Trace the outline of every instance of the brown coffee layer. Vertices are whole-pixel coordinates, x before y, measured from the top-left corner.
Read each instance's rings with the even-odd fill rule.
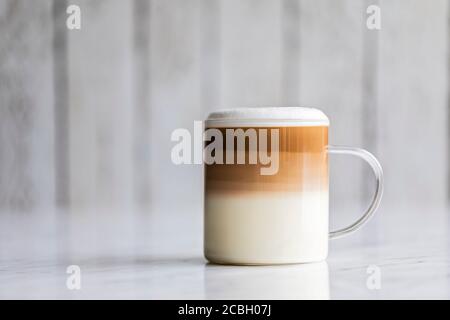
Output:
[[[266,129],[270,138],[271,129],[279,129],[279,159],[278,172],[273,175],[261,175],[261,168],[271,166],[262,164],[258,160],[258,164],[249,164],[249,144],[247,139],[245,148],[246,158],[245,164],[236,164],[237,144],[236,137],[234,145],[235,164],[217,164],[205,165],[205,189],[207,193],[212,192],[234,193],[243,194],[259,192],[271,192],[275,191],[284,192],[310,191],[312,192],[328,190],[328,161],[326,148],[328,144],[328,126],[303,126],[301,127],[286,127],[254,128],[259,134],[259,130]],[[225,128],[220,128],[226,146],[226,139]],[[269,157],[272,150],[270,149],[271,143],[269,138],[268,145]],[[225,160],[227,151],[224,146],[223,155]],[[249,128],[241,128],[245,131]]]

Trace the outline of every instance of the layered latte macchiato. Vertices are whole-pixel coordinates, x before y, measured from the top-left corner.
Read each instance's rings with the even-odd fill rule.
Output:
[[[324,259],[327,254],[328,228],[328,159],[327,155],[328,133],[328,118],[319,110],[303,108],[278,108],[271,110],[265,109],[238,109],[235,113],[229,112],[211,114],[206,123],[206,128],[216,128],[224,132],[228,129],[257,130],[278,131],[278,171],[272,175],[262,175],[260,169],[265,165],[260,163],[254,164],[211,164],[205,166],[205,255],[211,262],[246,264],[287,263],[315,261]],[[245,143],[246,160],[250,158],[250,142],[248,136]],[[224,148],[223,153],[233,151],[238,154],[238,142],[234,141],[234,150]],[[270,137],[267,146],[274,146]],[[268,149],[269,154],[274,150]]]
[[[211,262],[229,264],[270,264],[301,263],[325,260],[328,250],[328,239],[335,239],[354,232],[368,221],[380,204],[383,188],[383,173],[379,161],[366,150],[350,147],[328,146],[329,119],[318,109],[297,107],[281,108],[250,108],[226,110],[210,114],[205,123],[205,157],[204,244],[205,256]],[[328,227],[328,154],[349,155],[365,160],[373,170],[375,178],[375,192],[371,203],[366,211],[357,221],[342,229],[329,232]]]

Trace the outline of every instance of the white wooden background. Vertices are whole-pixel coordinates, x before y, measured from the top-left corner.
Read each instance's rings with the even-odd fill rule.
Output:
[[[123,211],[135,210],[149,213],[177,208],[173,214],[182,214],[186,207],[202,212],[202,167],[174,166],[170,160],[170,132],[179,127],[192,128],[193,120],[203,120],[208,112],[219,107],[299,105],[321,107],[331,118],[330,142],[367,148],[380,158],[386,175],[384,206],[405,206],[426,207],[446,205],[448,199],[449,161],[448,62],[449,2],[445,0],[424,1],[416,0],[280,0],[95,0],[0,0],[0,212],[31,212],[52,208],[90,209],[105,208]],[[361,206],[367,202],[371,184],[370,172],[356,160],[332,158],[332,205],[344,207],[353,202]],[[69,3],[81,6],[82,28],[78,32],[65,29],[66,8]],[[381,8],[381,31],[371,31],[366,28],[366,7],[377,3]]]

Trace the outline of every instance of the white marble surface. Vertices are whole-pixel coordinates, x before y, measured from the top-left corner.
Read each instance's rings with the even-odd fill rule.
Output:
[[[181,215],[182,211],[148,215],[113,214],[107,210],[85,213],[77,212],[47,215],[45,219],[37,215],[5,216],[0,217],[0,298],[47,299],[270,299],[450,299],[449,211],[426,209],[416,211],[384,209],[383,218],[379,217],[370,222],[369,226],[351,237],[331,242],[329,258],[326,262],[301,265],[242,267],[210,265],[202,257],[201,215]],[[81,289],[72,291],[66,288],[66,268],[70,265],[78,265],[81,269]],[[371,265],[379,266],[381,288],[373,291],[367,287],[367,268]]]

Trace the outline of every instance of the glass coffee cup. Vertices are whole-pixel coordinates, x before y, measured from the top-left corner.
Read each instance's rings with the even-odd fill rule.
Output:
[[[315,108],[279,107],[275,108],[252,108],[232,109],[211,113],[205,123],[205,151],[204,230],[204,253],[207,260],[214,263],[248,265],[303,263],[325,260],[328,253],[328,239],[334,239],[351,233],[365,224],[378,208],[382,196],[383,174],[381,166],[375,157],[366,150],[348,147],[328,146],[329,120],[323,112]],[[340,230],[328,232],[329,210],[329,175],[328,154],[346,154],[362,158],[374,170],[376,187],[372,202],[362,217],[349,226]]]

